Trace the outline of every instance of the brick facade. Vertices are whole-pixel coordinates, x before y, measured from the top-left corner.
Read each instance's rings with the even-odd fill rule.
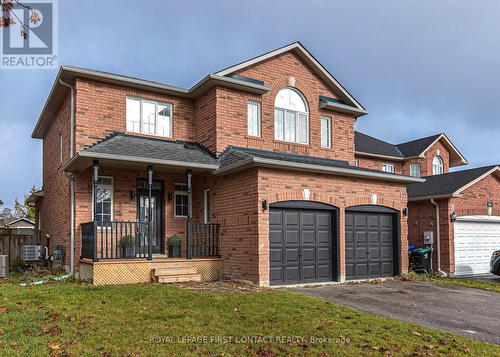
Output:
[[[319,95],[337,98],[336,94],[292,51],[240,70],[237,74],[261,80],[271,88],[263,96],[217,86],[193,99],[180,98],[137,89],[78,78],[73,84],[76,90],[75,132],[74,136],[76,152],[103,139],[113,131],[126,132],[126,97],[131,96],[172,103],[173,109],[173,140],[195,141],[217,156],[229,145],[301,154],[347,161],[354,165],[354,117],[321,109],[319,103]],[[264,168],[252,168],[229,175],[214,175],[210,173],[195,173],[193,177],[193,220],[201,222],[203,215],[203,190],[210,189],[212,193],[211,222],[220,224],[220,247],[225,276],[265,285],[269,280],[269,212],[262,210],[261,201],[266,198],[270,203],[288,200],[303,200],[303,188],[309,188],[312,200],[337,206],[340,213],[339,241],[340,249],[340,276],[344,278],[344,211],[346,207],[363,204],[372,204],[371,194],[377,194],[377,205],[391,207],[401,212],[407,203],[405,184],[372,179],[367,179]],[[69,100],[68,96],[44,138],[44,197],[39,211],[43,232],[51,235],[51,245],[61,243],[69,250],[69,223],[70,215],[69,180],[60,170],[58,133],[63,132],[64,163],[69,159]],[[309,145],[304,145],[274,140],[274,101],[279,90],[292,85],[303,94],[309,105]],[[146,179],[145,167],[107,164],[100,165],[100,176],[113,176],[113,220],[136,221],[137,201],[131,194],[136,188],[137,179]],[[80,225],[92,219],[92,187],[91,168],[75,172],[75,261],[77,272],[81,246]],[[166,237],[176,233],[185,236],[187,219],[173,217],[174,204],[172,200],[174,183],[185,183],[185,169],[179,168],[174,170],[155,167],[154,178],[161,181],[165,188],[164,224]],[[247,100],[255,100],[261,103],[262,134],[260,138],[248,137],[247,132]],[[320,115],[332,117],[332,149],[325,149],[320,147]],[[400,252],[400,271],[407,271],[407,219],[401,215]],[[69,265],[68,252],[64,264]]]
[[[492,200],[495,208],[491,211],[492,215],[500,216],[500,189],[500,178],[493,174],[488,176],[466,189],[462,193],[462,197],[458,198],[442,199],[436,200],[440,207],[440,237],[441,259],[441,269],[449,273],[454,273],[455,269],[454,250],[454,239],[453,224],[450,219],[452,212],[458,216],[481,215],[488,215],[487,203]],[[408,240],[410,245],[423,246],[423,233],[426,231],[433,231],[436,236],[436,207],[428,200],[408,202],[409,211],[408,222]],[[434,251],[434,267],[437,264],[436,251]]]

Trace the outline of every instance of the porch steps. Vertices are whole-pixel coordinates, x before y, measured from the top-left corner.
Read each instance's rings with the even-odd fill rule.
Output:
[[[191,281],[201,281],[201,274],[198,274],[196,267],[192,263],[188,261],[173,261],[167,262],[157,263],[153,265],[153,281],[159,283],[169,283]]]

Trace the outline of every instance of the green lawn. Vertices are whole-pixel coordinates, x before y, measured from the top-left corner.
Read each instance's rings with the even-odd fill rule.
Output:
[[[500,283],[492,282],[481,281],[472,279],[463,278],[441,277],[421,274],[410,273],[399,278],[403,280],[416,280],[428,282],[443,285],[454,285],[491,291],[500,293]]]
[[[96,287],[70,282],[24,287],[9,282],[0,284],[0,355],[16,356],[56,354],[87,355],[170,355],[174,354],[241,355],[329,355],[411,355],[455,355],[500,356],[500,346],[484,343],[389,319],[375,316],[287,291],[265,290],[261,292],[207,294],[164,285],[139,285]],[[205,338],[208,342],[188,343],[190,337]],[[269,344],[266,336],[281,336],[283,343],[278,343],[277,338]],[[305,336],[306,340],[295,338],[285,341],[287,336]],[[212,336],[220,336],[222,342],[210,342]],[[254,336],[254,342],[245,341],[243,336]],[[311,337],[331,339],[313,342]]]

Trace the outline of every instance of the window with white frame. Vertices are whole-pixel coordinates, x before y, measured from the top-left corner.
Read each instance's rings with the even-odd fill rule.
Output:
[[[382,171],[385,172],[390,173],[394,173],[395,171],[395,169],[394,164],[385,163],[383,164],[382,165]]]
[[[321,146],[327,148],[331,148],[331,119],[330,117],[322,116],[321,119]]]
[[[309,144],[309,119],[307,102],[299,92],[291,88],[283,88],[278,93],[275,100],[275,139],[280,140],[305,144]]]
[[[420,164],[410,164],[410,176],[416,177],[420,177],[421,173],[420,172]]]
[[[111,222],[113,218],[113,179],[110,177],[98,177],[96,188],[96,193],[94,197],[93,193],[93,200],[95,198],[96,200],[95,215],[94,219],[98,222]]]
[[[354,166],[359,167],[359,161],[360,160],[356,159],[354,161]]]
[[[165,137],[172,137],[172,105],[168,103],[163,103],[142,99],[130,97],[126,97],[126,130],[129,132],[155,135]]]
[[[204,223],[210,223],[211,211],[211,192],[209,189],[205,189],[207,190],[204,190]]]
[[[188,217],[188,193],[187,184],[174,184],[174,217]]]
[[[248,130],[247,132],[249,136],[261,137],[261,117],[260,102],[250,101],[247,104],[247,122]]]
[[[433,175],[443,174],[444,172],[444,164],[442,158],[438,155],[436,155],[433,160],[432,167]]]

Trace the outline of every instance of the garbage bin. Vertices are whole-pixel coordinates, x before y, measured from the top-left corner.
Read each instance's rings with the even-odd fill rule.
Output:
[[[0,255],[0,278],[7,277],[9,268],[9,264],[8,255]]]
[[[431,248],[415,248],[410,251],[410,270],[418,273],[419,272],[431,273]]]

